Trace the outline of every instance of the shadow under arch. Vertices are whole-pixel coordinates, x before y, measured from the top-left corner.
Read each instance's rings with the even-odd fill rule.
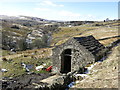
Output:
[[[59,72],[64,73],[66,73],[71,72],[71,58],[72,57],[71,53],[72,55],[71,51],[73,50],[69,49],[65,49],[61,54],[61,71]]]

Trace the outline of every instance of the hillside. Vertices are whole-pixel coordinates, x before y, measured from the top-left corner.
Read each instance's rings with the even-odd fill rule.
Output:
[[[53,32],[52,36],[53,38],[51,43],[51,47],[52,45],[54,46],[59,45],[63,43],[68,39],[74,36],[78,37],[79,36],[93,35],[96,39],[100,39],[104,38],[109,37],[118,36],[118,22],[116,21],[112,21],[108,22],[98,22],[90,24],[86,24],[78,26],[69,27],[65,26],[67,27],[59,27],[59,31],[55,32]],[[2,57],[8,59],[8,61],[11,59],[13,59],[10,63],[2,62],[7,64],[4,65],[3,63],[3,68],[7,68],[8,67],[9,69],[9,65],[16,62],[17,59],[17,64],[14,66],[14,63],[12,67],[16,67],[16,65],[20,66],[20,62],[24,62],[31,64],[33,63],[35,57],[36,60],[38,60],[34,62],[36,63],[43,58],[49,57],[48,58],[51,56],[51,51],[52,53],[51,49],[53,48],[47,48],[45,49],[38,49],[23,51],[17,51],[16,53],[11,51],[3,50],[3,53],[4,57]],[[113,42],[117,40],[117,37],[115,38],[111,38],[99,41],[106,46],[107,45],[108,45]],[[11,72],[6,72],[5,75],[9,75],[10,74],[6,74]],[[12,30],[11,33],[13,33]],[[6,30],[8,30],[7,28]]]
[[[39,71],[36,71],[36,66],[38,66],[44,63],[46,64],[45,68],[47,68],[52,65],[52,58],[51,60],[52,54],[52,48],[63,43],[70,38],[75,37],[79,37],[83,36],[92,35],[101,43],[105,46],[109,45],[113,42],[119,39],[118,34],[118,28],[120,24],[118,21],[98,22],[86,23],[81,25],[68,27],[70,26],[68,25],[60,25],[60,22],[50,21],[36,18],[25,17],[23,18],[22,16],[22,21],[12,21],[5,18],[2,23],[3,27],[1,32],[4,33],[5,37],[9,37],[7,38],[3,38],[3,40],[7,40],[6,42],[9,40],[9,42],[10,43],[5,43],[2,53],[3,57],[0,57],[0,63],[2,63],[2,66],[0,66],[0,69],[5,69],[8,71],[6,72],[2,72],[2,77],[0,78],[7,78],[5,77],[12,78],[18,76],[25,75],[23,74],[28,74],[21,64],[21,63],[25,63],[27,65],[31,65],[32,67],[30,70],[31,73],[35,73],[39,74],[44,73],[50,73],[43,70]],[[117,60],[119,56],[119,46],[113,48],[112,52],[106,60],[102,62],[97,62],[94,67],[90,72],[92,72],[83,80],[78,82],[81,82],[77,84],[73,87],[86,88],[92,87],[96,88],[103,87],[107,87],[112,86],[110,87],[116,88],[117,86],[117,82],[118,76],[117,78],[118,68],[118,60]],[[30,48],[32,49],[31,51],[29,47],[27,50],[23,50],[17,49],[14,51],[10,50],[14,48],[5,47],[7,46],[7,44],[11,45],[11,43],[15,40],[19,42],[16,42],[16,46],[17,45],[23,37],[27,37],[27,39],[31,39],[34,43],[34,40],[42,38],[43,34],[49,34],[52,38],[49,47]],[[45,27],[43,28],[44,25],[53,23],[54,22],[55,25],[58,24],[58,27],[51,27],[53,28]],[[43,42],[37,43],[40,41],[38,40],[35,45],[39,46]],[[26,20],[27,24],[28,25],[23,25],[24,20]],[[103,86],[102,82],[103,83],[107,85],[108,86]],[[13,42],[11,47],[14,47]],[[20,46],[22,45],[24,46],[23,42]],[[113,81],[114,84],[110,83]],[[31,22],[31,26],[30,24],[29,22]],[[44,45],[42,44],[42,46],[46,46]],[[50,76],[48,75],[49,76],[44,76],[46,77]],[[102,76],[103,78],[100,77]],[[101,84],[96,84],[99,83]]]
[[[111,55],[110,53],[109,55],[107,59],[106,59],[102,62],[96,62],[93,67],[89,72],[85,78],[84,76],[84,79],[80,81],[78,80],[76,85],[71,88],[118,88],[118,75],[120,72],[119,73],[118,63],[120,63],[119,59],[117,58],[120,58],[119,56],[120,52],[120,43],[118,46],[113,48],[112,51]]]
[[[100,39],[108,37],[118,36],[118,28],[119,22],[115,21],[111,21],[107,22],[97,22],[90,24],[86,24],[78,26],[72,27],[60,27],[60,31],[57,32],[53,34],[53,39],[52,43],[55,43],[52,45],[56,45],[54,44],[58,45],[65,42],[67,40],[72,37],[79,37],[83,36],[92,35],[97,39]],[[108,44],[112,43],[112,42],[117,39],[113,38],[115,39],[111,38],[110,39],[101,41],[101,43],[105,45]]]
[[[54,21],[50,21],[48,20],[35,17],[21,16],[18,17],[8,16],[1,15],[0,18],[1,18],[0,21],[2,28],[0,30],[2,34],[2,49],[7,50],[18,51],[30,49],[43,48],[49,46],[49,41],[50,43],[52,36],[51,38],[51,33],[55,31],[57,31],[58,26],[56,22]]]

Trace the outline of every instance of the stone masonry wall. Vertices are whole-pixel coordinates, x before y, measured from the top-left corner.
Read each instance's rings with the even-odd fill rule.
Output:
[[[69,40],[65,43],[53,49],[53,72],[56,73],[60,73],[61,67],[61,56],[62,52],[66,49],[71,49],[72,51],[71,66],[71,70],[72,72],[76,70],[79,70],[80,67],[83,67],[90,63],[93,63],[95,61],[95,57],[91,54],[93,53],[91,53],[86,49],[85,48],[85,47],[79,44],[78,41],[74,40],[75,39],[71,39]]]

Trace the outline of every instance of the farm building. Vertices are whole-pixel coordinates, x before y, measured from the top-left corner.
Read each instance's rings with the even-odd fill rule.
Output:
[[[90,36],[82,37],[74,37],[70,39],[63,44],[55,47],[53,50],[53,67],[52,71],[55,73],[65,73],[72,72],[78,70],[79,70],[79,68],[85,67],[87,65],[91,63],[93,63],[98,60],[103,56],[106,49],[105,48],[102,44],[91,35]]]

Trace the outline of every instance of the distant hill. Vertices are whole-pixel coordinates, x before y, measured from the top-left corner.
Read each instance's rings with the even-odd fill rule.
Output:
[[[62,42],[62,40],[66,40],[67,38],[69,38],[69,37],[73,37],[74,35],[81,35],[83,33],[87,32],[88,30],[91,33],[94,29],[99,29],[99,27],[113,27],[114,26],[116,28],[117,27],[117,21],[111,21],[110,22],[108,21],[108,22],[98,22],[98,21],[55,21],[55,20],[47,20],[48,19],[38,18],[38,17],[31,17],[31,16],[7,16],[7,15],[0,15],[0,22],[1,24],[0,25],[2,25],[2,28],[0,28],[1,31],[2,32],[2,37],[3,39],[2,39],[2,44],[3,44],[2,48],[6,50],[10,50],[14,48],[17,48],[16,50],[21,50],[19,46],[21,46],[21,45],[18,45],[18,42],[20,42],[21,40],[22,44],[24,47],[25,45],[23,45],[23,43],[26,44],[26,43],[29,44],[29,45],[34,42],[36,42],[37,43],[37,45],[36,44],[35,45],[32,45],[32,47],[34,47],[35,46],[35,48],[39,46],[40,43],[38,44],[36,40],[40,41],[44,47],[43,43],[45,44],[45,42],[50,44],[50,41],[51,41],[51,43],[54,45],[58,43],[61,43]],[[42,39],[43,39],[43,36],[45,36],[44,39],[46,38],[47,39],[48,39],[47,42],[45,40],[43,41]],[[33,48],[30,48],[31,46],[29,46],[29,48],[27,47],[27,49],[33,49]],[[94,32],[96,32],[95,30]],[[42,40],[42,42],[41,41]]]
[[[28,49],[39,48],[47,46],[49,45],[44,45],[49,43],[47,42],[51,40],[48,38],[51,38],[51,33],[57,30],[58,26],[56,21],[52,21],[40,18],[35,17],[23,16],[14,16],[0,15],[0,19],[2,27],[1,29],[2,35],[2,48],[6,50],[23,50]]]
[[[0,15],[0,19],[5,20],[9,20],[13,21],[17,20],[18,22],[18,20],[23,21],[21,20],[25,21],[24,20],[32,21],[36,22],[34,21],[41,23],[39,22],[46,23],[57,22],[59,21],[51,20],[44,19],[42,18],[34,17],[19,15],[21,16],[10,16],[4,15]]]

